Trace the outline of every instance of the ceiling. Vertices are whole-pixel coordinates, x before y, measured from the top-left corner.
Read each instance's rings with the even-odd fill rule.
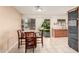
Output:
[[[40,15],[38,14],[43,15],[41,14],[46,15],[59,15],[67,13],[67,11],[75,7],[76,6],[41,6],[39,7],[43,10],[40,12],[39,12],[35,10],[35,6],[17,6],[15,7],[21,14],[26,15],[31,14],[36,15]]]

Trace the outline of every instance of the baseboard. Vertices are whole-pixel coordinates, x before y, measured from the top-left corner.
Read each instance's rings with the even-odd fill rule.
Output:
[[[19,42],[17,42],[11,46],[6,52],[7,53],[11,51],[13,47],[14,48],[17,44]]]

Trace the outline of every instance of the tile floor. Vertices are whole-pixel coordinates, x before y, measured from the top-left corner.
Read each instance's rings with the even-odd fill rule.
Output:
[[[64,38],[51,38],[53,39],[48,38],[44,38],[44,44],[43,48],[41,44],[39,44],[37,45],[37,49],[36,47],[34,53],[77,53],[77,52],[68,46],[68,38],[66,37],[62,37]],[[19,49],[17,48],[17,44],[11,51],[8,52],[11,53],[24,53],[25,49],[24,51],[24,46],[20,46],[22,47]],[[30,49],[26,52],[29,53],[33,53],[32,50],[33,49]]]

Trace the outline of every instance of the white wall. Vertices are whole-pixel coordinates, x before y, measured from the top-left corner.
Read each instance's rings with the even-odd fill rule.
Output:
[[[36,18],[36,28],[37,32],[39,28],[40,29],[42,24],[44,21],[44,19],[42,18]]]
[[[62,26],[58,25],[59,24],[55,25],[53,24],[56,23],[57,23],[57,19],[66,19],[66,27],[68,30],[68,18],[66,14],[65,15],[53,16],[52,15],[51,22],[51,28],[56,29],[62,29]]]
[[[20,14],[15,8],[11,7],[0,7],[0,52],[5,52],[11,48],[18,40],[17,32],[18,31],[16,30],[21,28],[21,15]]]

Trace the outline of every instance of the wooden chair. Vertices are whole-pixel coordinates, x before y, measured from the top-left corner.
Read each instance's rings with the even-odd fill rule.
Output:
[[[25,32],[25,51],[26,53],[28,48],[29,49],[33,48],[33,53],[34,51],[35,46],[36,48],[36,34],[33,32]]]
[[[42,30],[41,31],[36,32],[37,43],[41,43],[43,47],[43,31]],[[39,41],[38,38],[42,38]],[[40,41],[40,42],[39,42]]]
[[[21,44],[22,46],[25,41],[25,36],[23,32],[21,31],[23,30],[17,30],[18,36],[18,47],[19,49]]]

